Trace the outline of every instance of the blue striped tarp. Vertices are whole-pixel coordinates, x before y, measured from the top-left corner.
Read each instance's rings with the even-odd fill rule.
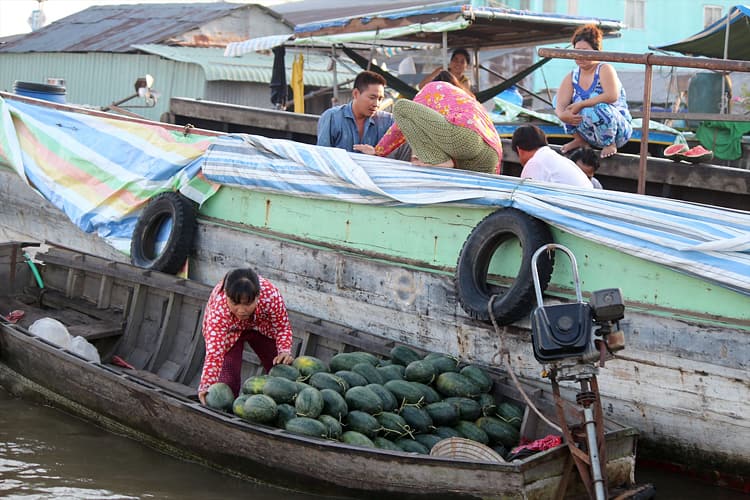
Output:
[[[256,136],[238,135],[223,136],[212,144],[204,156],[203,173],[209,181],[266,192],[312,198],[381,205],[446,205],[514,207],[563,230],[634,256],[721,284],[750,296],[750,212],[713,207],[648,196],[603,190],[586,190],[563,185],[449,169],[417,167],[407,163],[359,154],[352,154],[340,149],[314,146]]]

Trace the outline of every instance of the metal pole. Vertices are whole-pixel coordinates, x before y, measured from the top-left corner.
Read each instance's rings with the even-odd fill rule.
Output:
[[[727,13],[726,20],[725,36],[724,45],[723,58],[724,60],[728,59],[728,48],[730,29],[730,16],[731,11]],[[720,112],[724,113],[728,112],[728,108],[727,104],[725,82],[726,75],[725,72],[722,76],[721,85],[722,83],[721,92],[721,108]]]
[[[448,37],[447,32],[444,31],[442,34],[442,50],[441,48],[443,70],[448,70]]]
[[[591,464],[592,478],[594,485],[596,500],[606,500],[606,496],[603,477],[601,467],[598,450],[596,427],[592,408],[589,405],[583,408],[584,417],[588,449]]]
[[[642,130],[642,134],[640,146],[639,168],[637,190],[637,194],[645,194],[646,174],[647,167],[648,147],[649,125],[651,113],[651,98],[652,76],[653,68],[651,64],[646,63],[645,68],[643,103]]]
[[[332,105],[334,106],[338,105],[339,101],[339,96],[337,74],[337,70],[336,47],[332,45],[332,68],[333,86],[333,90]]]

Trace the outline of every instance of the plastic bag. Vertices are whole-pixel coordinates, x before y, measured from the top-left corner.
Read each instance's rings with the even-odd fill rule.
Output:
[[[77,354],[90,361],[100,363],[101,361],[100,356],[96,348],[82,336],[76,336],[72,338],[69,350]]]
[[[28,328],[31,333],[65,349],[69,349],[72,340],[67,328],[60,322],[52,318],[39,318]]]

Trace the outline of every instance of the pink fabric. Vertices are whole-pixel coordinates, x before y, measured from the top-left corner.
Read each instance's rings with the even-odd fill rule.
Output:
[[[499,160],[496,170],[497,175],[501,173],[502,151],[502,144],[495,127],[486,111],[476,99],[461,89],[446,82],[429,82],[415,97],[413,101],[424,105],[442,114],[451,123],[477,132],[487,144],[497,152]],[[395,122],[375,147],[375,154],[379,156],[386,156],[403,144],[406,140],[398,126]]]
[[[273,360],[277,354],[277,349],[274,340],[262,335],[256,331],[245,331],[240,336],[236,342],[225,355],[219,376],[217,382],[225,382],[233,391],[235,396],[239,395],[242,381],[241,379],[242,357],[245,342],[247,342],[259,357],[267,373],[273,365]]]
[[[259,277],[261,287],[257,307],[251,319],[241,321],[229,311],[227,299],[220,282],[212,291],[205,309],[202,328],[206,346],[206,354],[199,388],[199,392],[205,391],[214,383],[218,381],[226,355],[238,342],[243,332],[253,330],[264,336],[274,340],[277,353],[290,353],[292,345],[292,331],[284,301],[277,288],[264,278]]]

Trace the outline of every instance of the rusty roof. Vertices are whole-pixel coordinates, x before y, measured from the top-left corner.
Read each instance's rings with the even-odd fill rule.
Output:
[[[172,38],[198,28],[212,21],[245,9],[259,9],[293,27],[278,14],[272,10],[260,5],[217,2],[216,3],[148,4],[94,6],[59,20],[37,31],[20,38],[0,45],[0,52],[133,52],[132,44],[144,44],[164,43]]]

